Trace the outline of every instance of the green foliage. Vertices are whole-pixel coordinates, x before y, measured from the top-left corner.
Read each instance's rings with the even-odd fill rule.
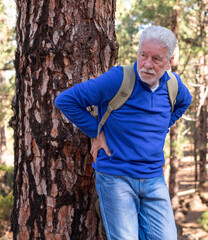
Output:
[[[8,173],[13,173],[14,168],[12,166],[8,166],[4,164],[0,166],[0,171],[4,171]]]
[[[13,173],[14,169],[13,167],[9,167],[5,165],[1,165],[0,168],[0,234],[5,230],[4,228],[9,225],[11,212],[13,204],[13,198],[12,194],[13,184]]]
[[[117,38],[119,45],[119,53],[118,64],[123,65],[127,65],[134,64],[132,63],[136,60],[137,54],[137,49],[139,36],[138,31],[139,33],[139,27],[137,18],[134,13],[132,9],[135,4],[135,0],[128,1],[120,0],[118,1],[117,1],[116,22],[116,32]],[[129,10],[128,6],[132,6]]]
[[[205,13],[203,7],[203,1],[190,0],[188,1],[181,1],[180,8],[180,17],[181,15],[180,28],[179,40],[180,50],[180,55],[179,74],[181,71],[187,82],[191,78],[195,78],[196,65],[199,63],[201,57],[205,52],[207,55],[207,46],[205,46],[206,42],[206,35],[204,30],[203,32],[203,26],[206,26]]]
[[[171,28],[171,20],[173,13],[173,1],[161,0],[156,0],[152,1],[142,0],[139,1],[135,0],[117,0],[116,23],[116,32],[117,38],[119,45],[119,53],[118,64],[124,65],[133,64],[137,57],[138,45],[140,32],[147,26],[152,24],[156,25],[160,25]]]
[[[4,123],[5,120],[10,118],[12,115],[11,104],[14,94],[14,78],[15,77],[11,78],[9,82],[4,82],[1,84],[0,85],[0,127],[2,127]]]
[[[198,220],[205,230],[208,231],[208,211],[205,211]]]
[[[3,229],[3,225],[4,227],[5,222],[7,222],[7,226],[10,221],[10,217],[13,204],[13,196],[11,194],[4,197],[3,198],[0,194],[0,234]]]
[[[13,167],[9,167],[5,165],[1,165],[0,168],[0,195],[4,197],[9,194],[11,194],[13,187],[13,173],[14,169]]]

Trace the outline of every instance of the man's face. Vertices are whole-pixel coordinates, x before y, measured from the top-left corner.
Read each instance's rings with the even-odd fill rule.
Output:
[[[162,76],[166,70],[167,70],[171,67],[172,63],[173,57],[170,59],[168,59],[167,54],[167,47],[165,47],[156,41],[144,41],[140,47],[137,58],[137,70],[140,77],[142,81],[149,85],[151,87],[152,87],[156,86]]]

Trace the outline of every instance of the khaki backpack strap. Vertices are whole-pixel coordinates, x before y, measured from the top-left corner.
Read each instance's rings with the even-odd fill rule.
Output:
[[[178,91],[178,82],[176,77],[173,73],[169,72],[168,73],[168,74],[170,78],[167,82],[167,86],[169,98],[171,105],[171,113],[173,113],[175,102],[176,104],[176,99]]]
[[[133,66],[124,66],[123,69],[123,80],[121,85],[118,91],[114,97],[111,100],[108,105],[107,110],[100,121],[98,127],[97,136],[98,138],[102,127],[105,123],[107,119],[113,110],[116,110],[120,108],[128,99],[132,93],[135,83],[135,79],[136,77],[134,71]]]

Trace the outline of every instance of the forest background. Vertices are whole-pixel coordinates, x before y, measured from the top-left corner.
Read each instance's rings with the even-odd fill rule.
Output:
[[[208,88],[207,83],[208,67],[207,63],[208,57],[208,2],[205,0],[176,0],[166,1],[154,0],[150,2],[145,0],[138,1],[134,0],[117,0],[115,28],[117,39],[119,46],[118,58],[116,64],[125,65],[133,64],[136,59],[139,35],[143,29],[150,25],[159,25],[167,27],[175,32],[179,43],[175,53],[175,62],[173,67],[173,71],[177,72],[190,90],[193,97],[192,104],[184,116],[171,130],[167,138],[165,149],[166,162],[165,169],[165,173],[166,179],[169,184],[170,193],[175,214],[177,214],[179,201],[178,194],[178,169],[181,158],[185,155],[184,146],[188,149],[188,153],[191,155],[195,169],[195,188],[200,197],[203,202],[208,203],[207,160],[207,100]],[[10,230],[7,223],[10,221],[10,214],[13,203],[13,147],[13,131],[11,127],[13,124],[11,119],[14,114],[12,110],[12,103],[15,96],[15,84],[14,65],[16,46],[16,38],[15,27],[16,21],[15,2],[11,0],[7,1],[0,0],[0,181],[0,230],[2,234]],[[208,214],[206,211],[200,220],[205,230],[208,230]]]

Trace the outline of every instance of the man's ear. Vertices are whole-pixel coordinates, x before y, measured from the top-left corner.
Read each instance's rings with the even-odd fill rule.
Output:
[[[174,56],[172,56],[169,60],[168,64],[166,68],[166,70],[169,70],[173,64],[174,58]]]

